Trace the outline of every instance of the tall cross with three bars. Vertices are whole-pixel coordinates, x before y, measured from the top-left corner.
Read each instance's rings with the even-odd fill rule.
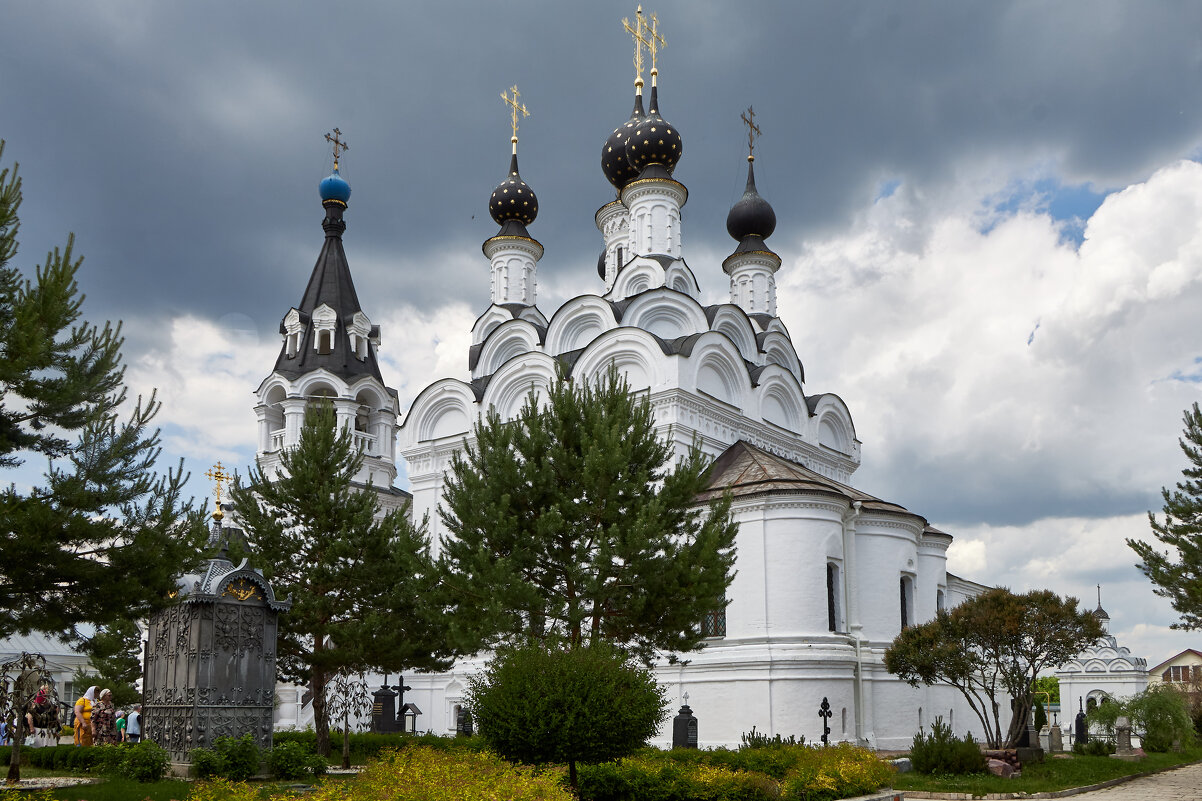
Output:
[[[654,54],[653,43],[646,38],[647,26],[643,16],[641,4],[637,7],[635,24],[632,26],[629,20],[625,17],[622,21],[625,30],[630,33],[635,43],[634,65],[636,69],[636,85],[642,86],[642,76],[644,65],[642,48],[646,46]]]
[[[525,104],[519,104],[520,95],[516,84],[507,91],[512,92],[512,97],[508,96],[505,90],[499,95],[505,104],[511,107],[512,141],[516,146],[518,140],[517,136],[519,119],[518,115],[520,111],[523,118],[528,117],[529,113]]]
[[[343,140],[341,140],[341,132],[336,126],[333,130],[333,136],[329,133],[325,134],[325,139],[333,144],[334,168],[337,171],[340,153],[349,150],[349,145]]]
[[[755,139],[761,135],[761,130],[754,122],[754,114],[753,107],[749,106],[746,112],[741,114],[741,118],[748,128],[749,154],[748,159],[754,161],[754,156],[753,152]]]
[[[215,511],[213,517],[219,520],[224,516],[221,507],[221,503],[223,484],[232,480],[232,475],[226,471],[219,460],[212,468],[205,473],[206,477],[215,482]]]

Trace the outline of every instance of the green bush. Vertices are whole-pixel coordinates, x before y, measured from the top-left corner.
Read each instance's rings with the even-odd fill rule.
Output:
[[[190,753],[191,770],[197,779],[207,779],[220,777],[224,768],[224,761],[221,755],[214,750],[203,748],[195,748]]]
[[[126,747],[124,760],[121,767],[121,775],[139,782],[158,782],[166,775],[170,760],[168,752],[153,741],[146,740]]]
[[[461,751],[482,752],[488,747],[480,736],[462,737],[441,736],[433,734],[417,735],[401,733],[384,734],[371,732],[352,732],[350,740],[350,750],[352,761],[359,763],[376,758],[385,750],[402,750],[417,746],[439,751]],[[313,730],[300,730],[278,731],[273,734],[273,745],[297,742],[311,752],[316,753],[316,735]],[[340,740],[341,734],[332,729],[331,740]]]
[[[968,733],[962,738],[955,738],[949,725],[944,724],[941,716],[937,716],[933,721],[930,735],[921,730],[915,735],[910,753],[913,769],[921,774],[934,774],[959,775],[986,772],[986,760],[978,745]]]
[[[93,773],[109,776],[116,776],[121,775],[121,770],[125,755],[125,746],[113,744],[109,745],[94,746],[91,749],[92,763],[88,770]]]
[[[282,780],[295,780],[324,774],[326,770],[326,763],[324,759],[298,742],[284,742],[274,745],[267,757],[270,773],[274,778]]]
[[[783,738],[779,733],[772,737],[762,733],[758,733],[754,724],[752,730],[741,735],[741,743],[740,750],[788,746],[805,745],[805,740],[804,736],[791,735],[787,738]]]
[[[1114,735],[1117,717],[1127,716],[1135,732],[1140,736],[1143,748],[1148,751],[1164,752],[1172,748],[1175,742],[1187,747],[1195,741],[1194,724],[1185,695],[1169,684],[1157,684],[1149,687],[1142,692],[1114,703],[1102,703],[1088,714],[1089,721],[1100,726],[1110,735]]]
[[[1116,752],[1116,748],[1114,744],[1102,739],[1092,739],[1084,743],[1079,741],[1074,743],[1072,749],[1075,754],[1089,756],[1107,756]]]
[[[577,763],[597,763],[623,757],[643,746],[666,716],[665,699],[651,671],[628,660],[625,654],[606,642],[596,642],[586,647],[564,650],[554,646],[537,645],[499,650],[483,672],[469,680],[467,702],[487,744],[504,758],[529,764],[568,763],[570,776],[574,776]]]

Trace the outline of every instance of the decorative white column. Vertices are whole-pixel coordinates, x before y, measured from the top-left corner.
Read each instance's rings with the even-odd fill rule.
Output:
[[[687,200],[687,188],[671,178],[649,176],[639,178],[626,186],[622,192],[622,204],[629,210],[630,224],[630,246],[636,256],[665,255],[680,259],[682,251],[681,230],[681,209]],[[654,169],[650,167],[643,175]]]

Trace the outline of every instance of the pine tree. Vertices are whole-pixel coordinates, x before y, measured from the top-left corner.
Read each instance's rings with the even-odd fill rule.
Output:
[[[30,279],[10,262],[17,255],[21,182],[15,168],[0,170],[0,467],[15,468],[34,457],[47,460],[46,472],[32,487],[12,482],[0,492],[0,636],[35,630],[77,636],[79,623],[103,624],[142,617],[166,603],[176,575],[198,561],[204,519],[180,499],[186,478],[181,466],[160,477],[155,472],[160,436],[150,425],[160,406],[154,396],[127,407],[119,325],[98,327],[83,320],[76,276],[83,260],[75,256],[73,236],[62,250],[54,249]]]
[[[1182,618],[1171,627],[1182,629],[1202,629],[1202,414],[1196,401],[1184,414],[1184,438],[1178,441],[1190,465],[1183,470],[1184,480],[1177,483],[1175,491],[1163,488],[1163,522],[1149,511],[1149,521],[1155,537],[1170,550],[1162,552],[1149,543],[1128,539],[1128,543],[1141,560],[1138,566],[1153,584],[1155,594],[1169,599]]]
[[[381,514],[376,491],[352,482],[363,460],[348,430],[338,428],[332,405],[327,402],[307,408],[298,445],[282,454],[280,476],[270,477],[253,467],[246,485],[236,482],[230,495],[246,533],[247,545],[280,597],[291,595],[293,608],[281,618],[278,650],[281,675],[310,686],[319,753],[329,754],[328,685],[340,670],[398,672],[405,669],[445,670],[454,654],[448,645],[433,598],[438,580],[423,532],[409,521],[406,507]]]
[[[698,506],[696,496],[707,488],[707,458],[695,447],[673,469],[672,448],[657,436],[649,399],[633,394],[613,368],[596,385],[559,379],[551,388],[544,405],[532,392],[514,422],[504,422],[493,410],[475,427],[475,442],[453,460],[440,512],[447,528],[441,560],[452,631],[467,650],[555,638],[574,648],[604,639],[648,660],[656,651],[671,654],[696,650],[701,644],[700,622],[706,613],[722,607],[733,574],[735,525],[730,517],[730,497]]]

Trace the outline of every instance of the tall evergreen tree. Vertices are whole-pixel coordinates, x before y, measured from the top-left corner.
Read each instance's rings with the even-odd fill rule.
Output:
[[[83,260],[75,256],[73,236],[62,250],[56,248],[30,279],[10,262],[17,255],[21,182],[15,167],[0,170],[0,467],[16,468],[32,457],[47,460],[46,472],[31,486],[11,482],[0,493],[0,636],[37,630],[76,636],[79,623],[105,624],[143,616],[166,603],[176,575],[196,562],[204,535],[203,517],[180,499],[185,477],[181,466],[159,477],[154,468],[160,450],[158,431],[149,427],[160,406],[154,396],[127,407],[119,325],[90,325],[80,316],[83,300],[75,278]]]
[[[542,402],[532,392],[514,422],[505,422],[493,410],[475,427],[475,441],[453,460],[440,513],[447,529],[441,560],[452,630],[468,650],[553,637],[575,647],[605,639],[649,660],[656,651],[670,654],[697,650],[703,638],[699,625],[705,613],[722,608],[733,573],[735,528],[727,496],[709,505],[697,505],[696,496],[707,488],[708,459],[695,447],[673,468],[672,447],[656,435],[654,415],[647,397],[634,394],[614,369],[594,385],[560,379]]]
[[[1202,413],[1197,402],[1184,413],[1184,438],[1178,442],[1190,465],[1182,470],[1184,480],[1177,483],[1175,491],[1163,488],[1163,522],[1149,511],[1149,521],[1156,539],[1171,550],[1159,552],[1152,544],[1132,539],[1127,541],[1141,561],[1138,566],[1153,584],[1155,593],[1170,600],[1174,609],[1182,618],[1171,627],[1182,629],[1202,629]]]
[[[337,426],[333,406],[327,402],[307,408],[298,445],[281,456],[281,475],[272,477],[253,467],[246,485],[236,482],[230,493],[250,548],[280,596],[290,595],[294,606],[280,619],[279,665],[282,676],[310,686],[319,753],[329,754],[329,721],[326,687],[340,670],[398,672],[405,669],[433,670],[449,668],[451,652],[433,601],[438,579],[423,532],[410,523],[406,507],[381,514],[375,490],[351,483],[364,458],[353,443],[350,432]]]

